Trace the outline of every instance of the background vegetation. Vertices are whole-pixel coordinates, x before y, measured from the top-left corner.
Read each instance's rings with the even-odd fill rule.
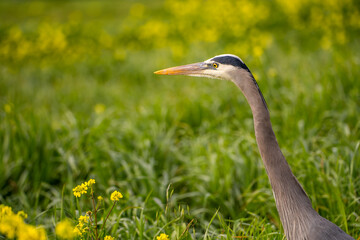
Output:
[[[15,211],[23,210],[29,215],[27,222],[45,227],[49,239],[55,239],[55,224],[66,217],[76,219],[76,203],[71,188],[90,178],[97,179],[96,192],[106,197],[115,189],[120,189],[124,197],[109,220],[108,233],[120,239],[153,239],[162,231],[174,239],[229,239],[252,236],[257,239],[283,239],[282,230],[269,183],[260,158],[254,136],[251,111],[239,90],[229,82],[185,77],[157,77],[152,71],[175,65],[201,61],[222,53],[235,53],[245,61],[259,82],[270,109],[273,126],[283,151],[293,171],[309,195],[316,210],[356,238],[360,236],[360,120],[360,4],[354,0],[340,0],[204,1],[183,0],[149,1],[125,1],[0,1],[0,203],[11,206]],[[91,205],[85,200],[83,210]],[[130,206],[138,207],[121,211]]]

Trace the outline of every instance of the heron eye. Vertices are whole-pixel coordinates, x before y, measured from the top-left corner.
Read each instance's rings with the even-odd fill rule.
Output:
[[[218,68],[218,64],[217,63],[213,63],[213,67],[216,68]]]

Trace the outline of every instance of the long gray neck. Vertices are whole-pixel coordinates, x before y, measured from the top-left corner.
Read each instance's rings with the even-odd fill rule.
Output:
[[[293,174],[281,151],[272,128],[269,112],[264,99],[259,89],[257,84],[252,75],[248,70],[240,69],[235,75],[231,76],[231,80],[239,87],[245,96],[251,108],[253,115],[255,134],[257,143],[260,153],[262,159],[272,187],[277,207],[280,217],[287,239],[297,239],[301,232],[307,232],[311,224],[311,219],[319,215],[312,207],[310,200],[300,184]]]

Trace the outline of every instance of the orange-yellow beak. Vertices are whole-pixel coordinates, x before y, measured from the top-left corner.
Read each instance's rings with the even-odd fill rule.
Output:
[[[200,63],[195,63],[181,66],[173,67],[161,70],[154,72],[155,74],[166,75],[193,75],[200,74],[203,70],[207,68],[207,64],[206,64],[202,62],[198,62]]]

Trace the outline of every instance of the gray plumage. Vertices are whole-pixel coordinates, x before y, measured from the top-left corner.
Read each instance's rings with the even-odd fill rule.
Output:
[[[333,240],[349,240],[353,238],[347,234],[336,225],[319,215],[312,207],[311,202],[306,193],[292,172],[286,160],[281,151],[272,128],[269,112],[264,98],[253,76],[250,71],[241,59],[234,55],[224,54],[212,58],[203,62],[165,69],[155,72],[156,74],[177,75],[185,75],[215,78],[232,81],[241,90],[250,106],[253,115],[255,134],[257,143],[273,192],[276,204],[285,233],[288,240],[318,240],[322,239]]]

